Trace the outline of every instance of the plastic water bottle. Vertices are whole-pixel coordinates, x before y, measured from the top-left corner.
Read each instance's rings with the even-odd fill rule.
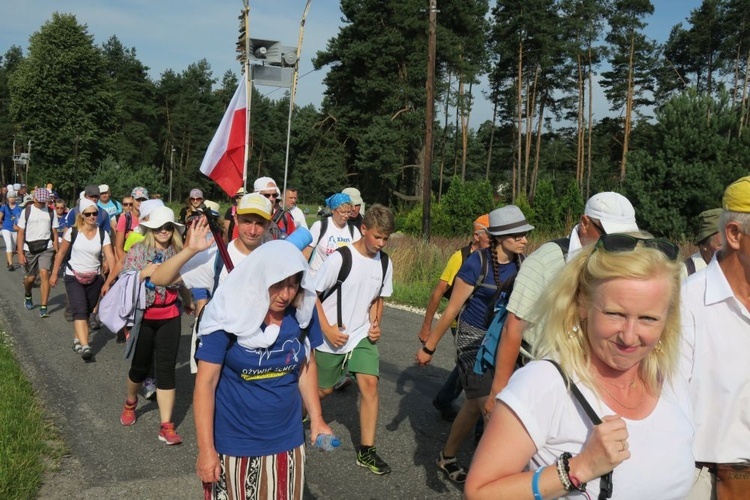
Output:
[[[158,264],[162,263],[163,259],[162,255],[163,254],[159,253],[153,258],[152,263],[158,263]],[[151,280],[149,276],[145,281],[145,287],[149,289],[154,289],[155,285],[151,282]]]
[[[330,451],[334,450],[340,446],[341,442],[335,435],[329,434],[319,434],[316,439],[314,446],[321,451]]]

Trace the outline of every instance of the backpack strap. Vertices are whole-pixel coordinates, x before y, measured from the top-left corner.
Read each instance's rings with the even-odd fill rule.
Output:
[[[559,247],[563,254],[563,258],[566,259],[569,252],[570,241],[570,237],[566,237],[564,238],[560,238],[550,241],[555,244]]]
[[[220,278],[221,273],[225,266],[223,259],[221,257],[221,253],[217,250],[214,262],[214,281],[213,288],[211,292],[212,297],[214,295],[219,284]]]
[[[79,232],[75,226],[71,226],[71,239],[70,244],[66,253],[64,260],[65,264],[69,269],[73,270],[69,263],[70,258],[72,253],[72,249]],[[102,266],[103,260],[103,245],[105,234],[104,229],[100,226],[97,227],[100,239],[100,247],[99,260],[100,266]]]
[[[348,276],[351,270],[352,264],[352,259],[351,248],[348,246],[344,246],[337,249],[337,251],[342,255],[342,264],[337,277],[335,285],[320,295],[320,301],[323,302],[335,292],[337,292],[337,323],[340,328],[342,325],[342,307],[341,286]]]
[[[689,257],[685,259],[684,263],[686,267],[688,276],[693,275],[696,271],[696,266],[694,260],[690,257]]]
[[[576,400],[580,406],[594,425],[602,424],[601,420],[583,395],[578,387],[570,380],[556,361],[549,359],[545,360],[549,362],[557,369]],[[600,477],[600,491],[598,499],[603,500],[611,498],[613,492],[612,471]]]
[[[380,256],[382,275],[382,279],[381,284],[378,295],[379,296],[381,295],[385,283],[386,277],[386,273],[388,268],[389,260],[390,260],[388,254],[381,250],[380,251]]]
[[[315,244],[315,248],[319,244],[322,239],[328,228],[328,221],[329,217],[323,217],[325,218],[321,219],[321,224],[318,238]]]

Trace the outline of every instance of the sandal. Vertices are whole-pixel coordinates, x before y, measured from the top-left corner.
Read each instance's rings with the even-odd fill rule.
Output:
[[[458,464],[456,457],[449,458],[445,458],[441,450],[437,463],[438,467],[445,472],[448,479],[455,483],[460,484],[465,483],[467,476],[465,469]]]

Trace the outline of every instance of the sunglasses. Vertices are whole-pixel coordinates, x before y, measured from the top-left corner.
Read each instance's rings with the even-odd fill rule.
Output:
[[[122,206],[129,207],[131,207],[135,204],[131,203],[122,203]]]
[[[528,237],[529,232],[525,232],[523,233],[512,234],[508,236],[516,241],[520,241]]]
[[[158,233],[163,232],[174,232],[175,228],[174,224],[170,223],[168,223],[158,228],[154,229],[154,232]]]
[[[633,251],[637,246],[640,241],[643,246],[661,251],[668,258],[673,261],[677,260],[679,253],[679,248],[669,241],[662,239],[647,239],[635,237],[625,234],[603,234],[596,243],[595,249],[601,248],[609,252],[624,252]]]
[[[97,211],[93,212],[82,212],[82,216],[85,217],[95,217],[99,214],[98,213]]]
[[[261,193],[263,196],[270,199],[271,198],[278,198],[278,193],[271,193],[265,194],[267,193]]]
[[[204,199],[202,198],[191,198],[193,197],[189,198],[189,201],[201,201]]]

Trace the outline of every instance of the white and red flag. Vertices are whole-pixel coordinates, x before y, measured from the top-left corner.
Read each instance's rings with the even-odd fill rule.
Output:
[[[243,74],[237,89],[207,150],[199,170],[218,184],[229,196],[233,196],[243,184],[245,153],[247,101],[246,84],[246,79]]]

